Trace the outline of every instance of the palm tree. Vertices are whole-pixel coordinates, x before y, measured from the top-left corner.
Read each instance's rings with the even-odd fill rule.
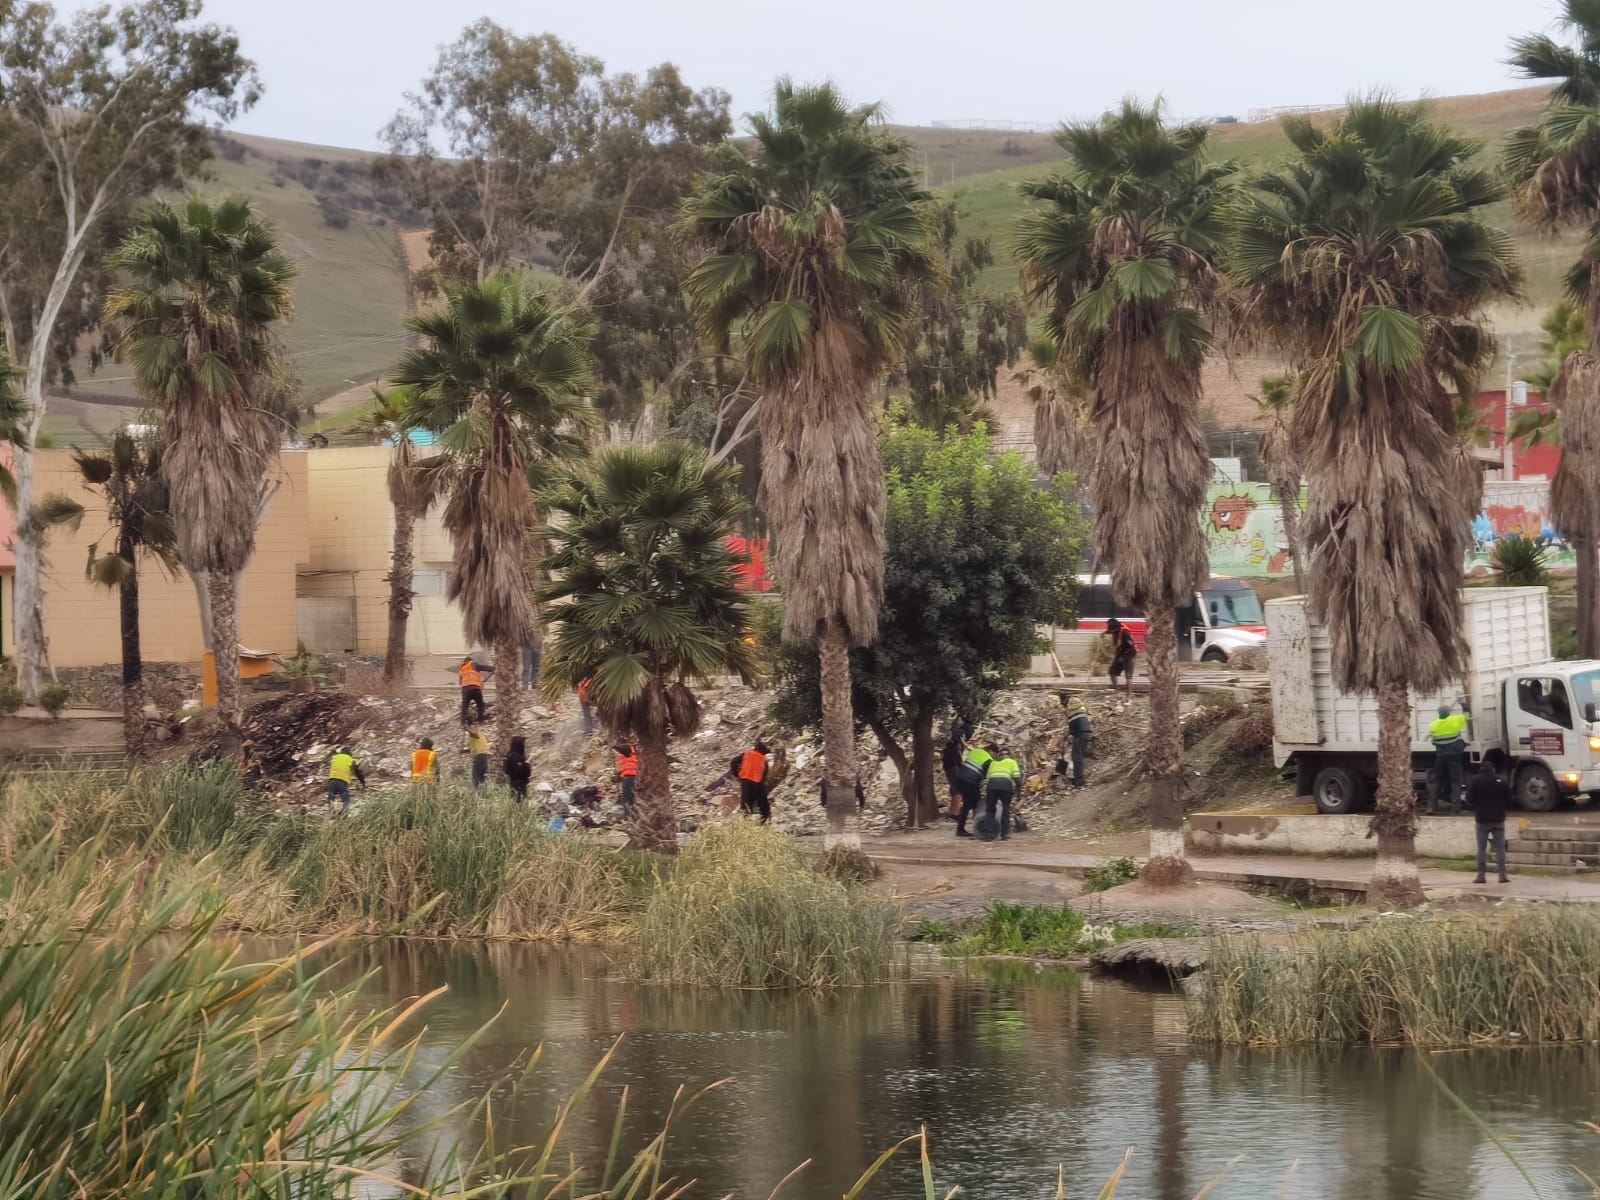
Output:
[[[1151,857],[1144,874],[1150,883],[1181,883],[1192,875],[1183,859],[1182,738],[1179,724],[1175,612],[1207,573],[1206,547],[1198,520],[1212,470],[1199,420],[1200,372],[1211,343],[1205,319],[1220,293],[1221,277],[1214,263],[1221,231],[1217,208],[1227,189],[1231,167],[1207,162],[1203,125],[1166,126],[1160,108],[1129,102],[1095,122],[1064,127],[1056,137],[1067,158],[1066,170],[1021,188],[1039,206],[1019,219],[1016,246],[1028,294],[1042,307],[1062,378],[1085,380],[1091,392],[1090,422],[1097,449],[1091,485],[1098,561],[1110,574],[1119,599],[1147,612],[1151,719]]]
[[[616,447],[577,469],[550,493],[549,507],[555,519],[542,533],[551,548],[544,561],[552,581],[540,592],[552,636],[543,667],[548,689],[559,691],[591,678],[594,703],[616,735],[638,742],[640,774],[630,842],[638,847],[675,853],[677,820],[669,786],[668,737],[691,737],[699,727],[700,710],[691,683],[732,674],[751,684],[755,677],[755,651],[744,639],[748,617],[725,536],[736,531],[743,506],[736,466],[709,464],[705,451],[680,442],[666,442],[647,447]]]
[[[98,585],[118,590],[122,664],[122,697],[125,746],[129,758],[138,758],[143,752],[144,722],[138,561],[141,553],[154,559],[171,575],[178,569],[176,532],[170,517],[168,484],[163,472],[160,446],[141,443],[126,431],[117,433],[104,453],[74,452],[74,460],[85,488],[98,492],[104,507],[113,552],[100,555],[98,538],[89,548],[87,576]],[[44,498],[34,511],[41,525],[64,525],[76,531],[87,512],[82,502],[62,494]]]
[[[870,386],[905,351],[917,286],[937,271],[928,195],[915,180],[904,140],[884,129],[878,105],[851,108],[832,85],[801,86],[779,79],[773,114],[751,117],[752,144],[712,146],[709,169],[683,207],[679,232],[703,256],[683,284],[708,340],[723,346],[737,334],[749,374],[760,386],[761,496],[773,530],[773,571],[785,595],[784,639],[819,646],[830,825],[837,834],[854,818],[855,761],[848,649],[875,640],[883,588],[885,490]]]
[[[393,447],[387,473],[387,487],[393,513],[389,611],[384,677],[388,681],[403,680],[407,671],[407,625],[414,595],[411,586],[414,574],[414,534],[416,521],[425,515],[436,499],[444,475],[435,465],[420,462],[411,438],[416,418],[407,392],[402,388],[374,388],[370,403],[349,430]]]
[[[1531,34],[1512,41],[1510,64],[1526,78],[1553,81],[1550,97],[1537,125],[1514,132],[1506,142],[1504,168],[1521,213],[1546,230],[1583,226],[1588,231],[1580,256],[1566,276],[1566,295],[1586,313],[1588,353],[1600,355],[1600,7],[1591,0],[1564,0],[1561,23],[1576,43],[1575,47],[1545,34]],[[1551,487],[1551,523],[1574,547],[1577,559],[1579,657],[1600,657],[1600,501],[1593,500],[1591,483],[1600,478],[1600,444],[1577,433],[1600,421],[1600,396],[1569,381],[1566,386],[1552,386],[1548,394],[1560,426],[1562,457]],[[1522,425],[1523,435],[1533,434],[1536,423],[1530,416]],[[1600,384],[1600,375],[1584,370],[1584,383]]]
[[[285,388],[288,367],[276,332],[291,315],[295,264],[284,252],[276,232],[243,197],[212,204],[194,195],[181,208],[161,200],[145,211],[107,262],[123,278],[107,295],[106,317],[113,330],[115,355],[130,366],[138,389],[161,412],[165,467],[179,560],[192,575],[205,574],[210,604],[210,627],[221,719],[237,727],[243,713],[238,671],[237,577],[252,555],[268,472],[287,428],[270,412]]]
[[[502,753],[516,730],[519,650],[536,619],[533,594],[534,532],[541,520],[534,492],[552,462],[584,453],[583,433],[594,424],[594,411],[585,398],[592,382],[591,326],[577,310],[564,307],[515,272],[492,272],[481,284],[453,282],[444,285],[444,306],[407,317],[406,325],[424,344],[405,353],[393,377],[396,385],[410,390],[416,425],[440,434],[440,445],[453,464],[443,519],[454,549],[447,581],[447,597],[461,606],[468,638],[493,651],[499,668],[495,728]]]
[[[1300,500],[1304,471],[1293,436],[1292,421],[1299,380],[1291,373],[1262,376],[1260,394],[1255,397],[1260,414],[1271,423],[1259,438],[1258,451],[1268,474],[1270,488],[1279,505],[1285,536],[1291,554],[1297,591],[1304,593],[1304,549],[1300,526]]]
[[[1343,690],[1377,695],[1379,712],[1378,846],[1370,903],[1405,905],[1423,900],[1414,860],[1415,809],[1412,782],[1410,689],[1432,692],[1458,681],[1464,657],[1459,590],[1482,478],[1466,450],[1453,396],[1475,396],[1478,372],[1493,358],[1494,341],[1482,322],[1485,303],[1516,292],[1521,275],[1507,234],[1485,223],[1483,212],[1504,191],[1494,175],[1472,165],[1479,146],[1432,122],[1427,109],[1376,98],[1353,103],[1326,132],[1299,118],[1283,122],[1296,157],[1252,182],[1234,209],[1233,265],[1254,319],[1287,353],[1301,380],[1292,429],[1307,472],[1310,501],[1304,532],[1310,555],[1310,605],[1329,630],[1334,676]]]

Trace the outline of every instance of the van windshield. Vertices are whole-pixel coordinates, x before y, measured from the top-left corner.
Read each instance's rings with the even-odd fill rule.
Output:
[[[1212,616],[1211,623],[1214,627],[1245,626],[1257,626],[1265,623],[1262,609],[1259,600],[1253,591],[1246,590],[1202,592],[1204,599]]]
[[[1577,712],[1586,718],[1591,704],[1600,712],[1600,670],[1592,670],[1573,674],[1571,681],[1577,707]]]

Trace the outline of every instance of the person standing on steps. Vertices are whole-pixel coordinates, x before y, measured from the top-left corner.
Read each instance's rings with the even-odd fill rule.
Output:
[[[1092,732],[1092,725],[1086,705],[1082,699],[1075,697],[1069,705],[1068,733],[1071,740],[1071,757],[1072,773],[1071,786],[1075,789],[1086,787],[1085,762],[1088,743]]]
[[[1438,718],[1430,725],[1429,734],[1435,753],[1434,777],[1438,787],[1430,790],[1427,811],[1429,815],[1444,811],[1460,816],[1462,808],[1468,718],[1465,713],[1453,711],[1451,704],[1441,704],[1438,709]]]
[[[616,759],[616,768],[620,783],[620,803],[624,820],[631,821],[633,817],[635,790],[639,767],[638,749],[636,745],[619,743],[612,746]]]
[[[468,754],[472,757],[471,780],[473,788],[482,787],[487,780],[491,747],[488,739],[475,724],[468,727]]]
[[[509,752],[503,761],[503,769],[516,802],[520,804],[526,801],[532,771],[531,764],[526,755],[526,742],[524,736],[516,736],[511,739]],[[474,769],[475,785],[477,769],[475,762]]]
[[[482,687],[484,680],[494,672],[494,668],[477,662],[469,654],[456,671],[461,693],[460,722],[463,728],[469,727],[469,710],[476,705],[476,722],[480,723],[485,719],[486,709]]]
[[[985,818],[979,823],[979,834],[982,838],[988,831],[988,841],[997,835],[1001,840],[1009,839],[1013,803],[1020,788],[1022,775],[1021,766],[1008,747],[999,751],[998,757],[991,763],[987,779]]]
[[[327,793],[330,803],[338,800],[341,812],[348,811],[351,803],[350,785],[353,778],[360,781],[362,788],[366,789],[366,781],[363,771],[347,747],[342,747],[330,757],[327,785]]]
[[[436,783],[438,779],[438,757],[431,739],[424,737],[412,752],[410,778],[412,783]]]
[[[1477,873],[1474,883],[1485,884],[1487,848],[1490,842],[1495,844],[1499,883],[1508,883],[1506,856],[1507,852],[1505,823],[1507,810],[1513,797],[1506,777],[1508,762],[1504,753],[1496,746],[1485,753],[1481,769],[1474,774],[1467,787],[1467,798],[1474,815],[1477,858]]]
[[[766,785],[769,749],[764,742],[757,740],[752,749],[746,751],[730,764],[740,784],[740,806],[743,813],[758,814],[763,824],[770,822],[770,802]]]
[[[1119,675],[1125,677],[1126,683],[1125,688],[1127,697],[1131,698],[1133,679],[1137,650],[1133,637],[1117,618],[1113,617],[1107,621],[1107,632],[1111,639],[1112,657],[1109,672],[1112,690],[1114,695]]]
[[[963,759],[958,777],[961,789],[962,803],[957,819],[956,837],[967,837],[974,836],[966,830],[967,819],[979,806],[982,801],[983,786],[997,748],[992,743],[985,746],[976,746],[969,749]]]

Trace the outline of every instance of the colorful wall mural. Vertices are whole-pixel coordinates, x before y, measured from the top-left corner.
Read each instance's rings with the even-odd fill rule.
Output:
[[[1211,485],[1201,523],[1207,539],[1211,572],[1228,576],[1275,576],[1292,574],[1293,566],[1279,507],[1266,483],[1219,484]],[[1546,515],[1550,485],[1547,480],[1489,481],[1485,483],[1484,510],[1473,523],[1473,542],[1465,567],[1470,574],[1489,570],[1494,544],[1499,538],[1514,534],[1550,540],[1549,565],[1556,568],[1575,566],[1575,554],[1551,529]]]

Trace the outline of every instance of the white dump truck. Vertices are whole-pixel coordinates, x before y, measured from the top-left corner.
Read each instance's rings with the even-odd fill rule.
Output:
[[[1464,678],[1437,694],[1412,696],[1412,758],[1414,782],[1424,781],[1434,759],[1428,731],[1441,703],[1466,702],[1471,717],[1468,738],[1469,773],[1490,748],[1500,747],[1513,761],[1513,791],[1518,804],[1526,811],[1546,812],[1572,797],[1600,795],[1600,661],[1551,661],[1547,597],[1545,588],[1468,588],[1461,592],[1468,654]],[[1345,695],[1333,683],[1328,632],[1311,619],[1303,596],[1270,601],[1265,605],[1277,766],[1297,768],[1298,794],[1312,796],[1320,812],[1346,814],[1371,806],[1377,771],[1378,717],[1376,696]]]

